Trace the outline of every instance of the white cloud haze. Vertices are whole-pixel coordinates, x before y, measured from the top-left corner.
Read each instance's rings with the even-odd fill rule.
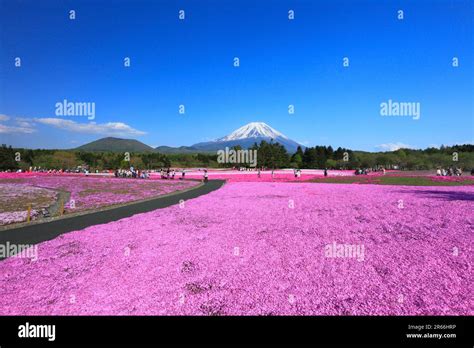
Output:
[[[30,134],[37,131],[36,126],[39,124],[50,126],[70,132],[86,134],[93,134],[111,136],[138,136],[145,135],[146,132],[138,130],[122,122],[111,122],[100,124],[94,122],[86,123],[79,123],[72,120],[60,118],[35,118],[13,117],[7,116],[9,115],[0,114],[0,122],[5,122],[9,121],[14,124],[4,124],[0,123],[0,133],[10,133],[8,134],[19,133]]]
[[[0,133],[8,134],[13,133],[17,133],[30,134],[36,131],[33,125],[27,122],[22,118],[15,119],[15,121],[16,125],[8,125],[2,124],[0,123]],[[11,120],[10,116],[4,114],[0,114],[0,122],[4,122]]]
[[[387,143],[374,146],[382,151],[395,151],[401,148],[409,148],[409,149],[413,148],[413,146],[399,142],[395,142],[397,143]]]
[[[55,127],[61,129],[69,131],[78,133],[95,134],[105,135],[126,136],[141,136],[147,133],[133,128],[125,123],[119,122],[110,122],[102,124],[98,124],[94,122],[86,123],[78,123],[74,121],[65,119],[57,118],[38,118],[34,120],[39,123]]]
[[[7,125],[0,124],[0,133],[19,133],[30,134],[35,132],[36,130],[32,128],[26,127],[7,126]]]

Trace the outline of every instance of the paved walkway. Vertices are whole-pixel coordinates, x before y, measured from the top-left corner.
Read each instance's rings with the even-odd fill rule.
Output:
[[[62,218],[47,222],[28,225],[2,231],[0,231],[0,244],[6,245],[8,241],[11,244],[34,244],[53,239],[62,234],[86,228],[93,225],[104,224],[137,214],[147,212],[177,204],[182,200],[186,201],[206,194],[219,188],[224,184],[225,180],[212,180],[196,188],[180,193],[159,197],[155,199],[148,200],[96,212]],[[4,259],[0,257],[0,260]]]

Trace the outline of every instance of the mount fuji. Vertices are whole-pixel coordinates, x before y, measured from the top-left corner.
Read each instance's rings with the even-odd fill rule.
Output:
[[[200,153],[210,153],[239,145],[244,149],[252,147],[255,143],[259,144],[262,141],[279,143],[284,146],[289,153],[295,153],[298,146],[305,147],[287,137],[283,134],[262,122],[252,122],[239,128],[228,135],[212,141],[198,143],[191,146],[172,147],[168,146],[161,146],[153,148],[136,140],[130,139],[122,139],[109,137],[100,139],[76,148],[79,150],[90,151],[100,151],[121,152],[125,151],[144,152],[158,152],[167,154],[182,153],[187,153],[191,154]]]
[[[262,122],[252,122],[239,128],[228,135],[213,141],[197,143],[191,146],[200,151],[215,151],[220,150],[226,147],[231,147],[239,145],[243,148],[248,148],[252,146],[256,143],[259,144],[262,140],[269,142],[272,140],[284,146],[288,152],[292,153],[296,152],[297,147],[301,146],[304,150],[304,146],[290,139],[283,134]]]

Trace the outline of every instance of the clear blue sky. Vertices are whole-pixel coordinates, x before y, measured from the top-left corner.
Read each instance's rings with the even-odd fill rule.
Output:
[[[0,115],[0,142],[22,147],[69,148],[109,135],[138,139],[149,145],[187,145],[220,137],[251,121],[263,121],[293,139],[306,145],[331,145],[371,151],[392,148],[398,144],[416,147],[471,142],[474,137],[474,76],[473,0],[417,1],[315,1],[260,1],[234,0],[168,1],[116,0],[74,1],[0,0]],[[95,126],[85,117],[55,116],[55,103],[63,100],[96,102]],[[408,117],[381,117],[379,103],[389,100],[421,103],[421,115],[419,121]],[[67,125],[44,120],[58,118],[72,121]],[[131,57],[131,68],[123,67],[123,57]],[[350,57],[349,69],[342,66],[342,57]],[[186,10],[186,20],[178,20],[179,9]],[[240,57],[241,67],[233,68],[233,57]],[[185,104],[186,115],[178,114],[178,104]],[[459,68],[452,68],[452,57],[459,57]],[[288,115],[288,104],[295,104],[295,115]],[[398,9],[404,10],[404,21],[397,20]],[[70,9],[76,10],[76,20],[68,19]],[[296,12],[292,22],[287,17],[289,8]],[[15,67],[15,57],[21,57],[22,68]]]

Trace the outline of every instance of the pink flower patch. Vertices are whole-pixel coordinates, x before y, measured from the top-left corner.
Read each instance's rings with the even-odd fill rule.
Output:
[[[63,235],[53,240],[38,244],[38,261],[10,258],[0,263],[0,315],[86,315],[90,314],[145,315],[474,315],[471,301],[474,187],[423,187],[300,183],[270,183],[235,182],[225,184],[221,189],[185,202],[183,207],[176,205]]]

